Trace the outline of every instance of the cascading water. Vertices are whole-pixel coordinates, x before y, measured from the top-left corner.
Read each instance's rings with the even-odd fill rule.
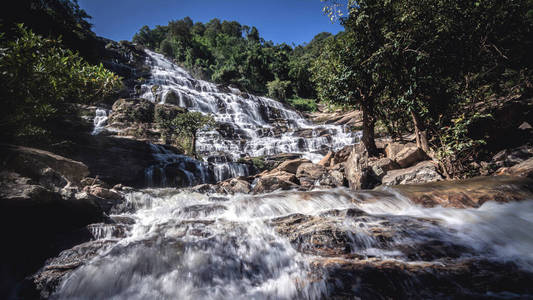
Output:
[[[105,109],[101,108],[97,108],[95,112],[95,115],[93,123],[94,123],[94,128],[92,132],[93,135],[97,135],[102,132],[105,128],[106,123],[107,125],[108,115],[108,111]]]
[[[297,153],[316,162],[329,150],[336,150],[356,142],[360,136],[360,132],[352,132],[343,126],[331,125],[316,125],[309,122],[299,113],[286,107],[281,103],[271,99],[243,93],[234,88],[224,88],[208,82],[195,79],[184,70],[173,63],[160,54],[147,50],[147,63],[151,69],[151,76],[147,83],[142,85],[141,97],[152,101],[178,105],[187,109],[213,115],[221,129],[201,133],[197,141],[197,150],[206,158],[217,156],[231,157],[231,161],[226,161],[215,167],[215,175],[219,181],[230,177],[226,176],[243,176],[249,173],[245,165],[235,163],[239,158],[247,156],[253,157],[283,153]]]
[[[125,237],[104,249],[86,265],[76,270],[62,282],[54,296],[60,299],[229,299],[311,299],[328,298],[337,287],[325,281],[326,274],[313,269],[313,263],[320,257],[305,250],[319,247],[317,251],[326,251],[346,235],[347,245],[342,247],[346,256],[372,261],[379,260],[440,267],[460,261],[474,259],[516,263],[525,271],[533,272],[533,200],[505,204],[485,203],[480,209],[426,208],[416,206],[393,190],[386,192],[354,192],[344,189],[320,192],[283,192],[257,196],[239,195],[228,197],[176,191],[171,189],[157,189],[131,193],[127,205],[134,208],[134,212],[112,217],[130,218],[135,221]],[[436,241],[442,250],[427,256],[427,245],[434,247]],[[330,226],[323,236],[313,237],[325,223]],[[323,246],[320,237],[333,240]],[[359,296],[358,289],[353,289],[351,297]],[[110,239],[109,234],[100,234],[103,239]],[[405,283],[416,289],[416,282]],[[453,251],[453,258],[445,251]],[[289,236],[299,234],[295,240]]]

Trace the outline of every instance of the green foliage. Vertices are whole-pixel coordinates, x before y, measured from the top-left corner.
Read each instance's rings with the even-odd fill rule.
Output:
[[[65,110],[66,103],[74,102],[87,104],[101,101],[114,94],[121,84],[120,78],[100,65],[94,66],[89,64],[76,53],[70,50],[62,48],[60,41],[46,39],[19,25],[18,29],[19,35],[13,40],[2,39],[0,47],[0,95],[2,100],[4,112],[1,117],[0,125],[2,133],[7,135],[7,139],[20,138],[28,140],[49,133],[49,122],[58,119]]]
[[[307,45],[299,46],[294,49],[284,44],[276,45],[261,38],[257,28],[242,25],[234,21],[222,21],[214,19],[205,24],[198,22],[194,24],[189,17],[182,20],[172,21],[166,26],[157,26],[151,30],[145,25],[134,36],[133,41],[160,52],[174,59],[198,78],[208,80],[227,85],[233,85],[241,89],[257,94],[268,94],[267,83],[277,80],[291,82],[285,93],[286,97],[290,97],[294,93],[301,97],[315,97],[314,87],[310,80],[310,73],[309,69],[314,58],[318,56],[324,41],[331,34],[323,33],[318,35]]]
[[[155,120],[162,133],[163,138],[167,143],[169,139],[175,140],[176,144],[180,146],[184,151],[190,155],[197,155],[195,147],[197,133],[201,130],[211,130],[215,125],[215,121],[212,115],[205,115],[200,112],[180,112],[175,110],[161,109],[156,108],[155,115]]]
[[[316,102],[314,99],[294,98],[293,99],[289,99],[287,102],[294,108],[299,111],[304,112],[314,112],[318,110],[318,107]]]
[[[273,81],[271,81],[267,83],[268,94],[267,95],[271,98],[276,99],[280,101],[285,102],[288,96],[290,97],[290,90],[291,82],[289,81],[282,81],[277,78]]]
[[[498,0],[476,1],[448,0],[372,0],[348,1],[349,16],[338,11],[340,0],[327,0],[326,10],[331,16],[340,17],[346,31],[335,38],[335,43],[328,43],[325,50],[314,65],[313,72],[319,99],[347,105],[362,105],[364,96],[376,102],[374,116],[380,119],[390,133],[398,135],[410,127],[416,129],[419,137],[426,136],[430,146],[441,160],[452,159],[463,165],[474,157],[487,138],[478,132],[475,136],[469,128],[489,115],[507,100],[531,96],[533,69],[533,25],[530,12],[533,8],[533,2],[529,0]],[[451,176],[458,176],[461,168],[448,169]]]

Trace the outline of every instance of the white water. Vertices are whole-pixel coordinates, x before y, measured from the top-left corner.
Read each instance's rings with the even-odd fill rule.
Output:
[[[104,109],[101,108],[97,108],[95,114],[94,121],[93,119],[94,127],[94,128],[92,132],[92,135],[97,135],[102,132],[107,124],[108,116],[108,111]]]
[[[367,201],[377,195],[370,192],[353,192],[343,189],[312,193],[285,192],[257,196],[237,195],[223,199],[195,193],[181,192],[171,189],[158,189],[131,193],[128,200],[137,212],[126,215],[137,221],[127,236],[114,246],[103,251],[88,264],[74,271],[61,285],[56,295],[60,299],[269,299],[308,299],[327,298],[328,290],[324,282],[311,276],[310,264],[316,257],[297,252],[287,239],[275,232],[269,224],[274,218],[298,213],[316,217],[332,210],[352,208],[363,210],[366,214],[359,219],[332,215],[326,218],[350,236],[352,252],[364,256],[412,262],[403,251],[404,247],[435,240],[471,249],[462,254],[463,258],[479,257],[504,262],[515,262],[522,268],[533,272],[533,200],[506,204],[485,203],[480,209],[425,208],[414,205],[394,192],[379,194],[379,200]],[[391,241],[383,242],[370,233],[376,229],[395,232]],[[439,259],[431,263],[447,264]]]
[[[308,121],[299,113],[274,100],[264,97],[260,97],[241,92],[234,88],[219,88],[216,84],[194,79],[185,70],[174,64],[160,54],[146,50],[147,56],[146,64],[151,67],[151,76],[147,83],[142,85],[141,91],[142,97],[155,102],[175,104],[193,111],[197,111],[207,114],[212,114],[217,122],[225,125],[230,133],[224,136],[215,130],[201,133],[197,141],[197,149],[204,157],[222,155],[231,157],[234,163],[238,158],[248,156],[253,157],[283,153],[298,153],[317,163],[328,150],[336,150],[359,141],[360,132],[351,132],[343,126],[331,125],[315,125]],[[234,166],[226,164],[225,169],[233,168],[225,173],[234,174],[241,176],[249,171],[242,170],[242,166]],[[306,137],[298,136],[298,131],[307,130]]]

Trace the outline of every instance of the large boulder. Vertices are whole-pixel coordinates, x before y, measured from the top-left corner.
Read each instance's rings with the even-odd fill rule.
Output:
[[[335,153],[331,151],[329,151],[318,163],[318,165],[321,165],[325,167],[330,167],[333,160],[334,155]]]
[[[373,171],[374,175],[380,179],[382,179],[388,171],[400,168],[400,166],[394,161],[389,158],[386,157],[374,160],[370,160],[369,164]]]
[[[371,166],[369,166],[369,160],[367,152],[359,144],[353,147],[350,155],[344,164],[345,166],[345,176],[348,182],[350,188],[354,190],[366,189],[370,189],[380,182],[378,182],[375,177]]]
[[[414,143],[408,143],[392,142],[385,145],[385,151],[386,157],[391,158],[389,159],[395,160],[396,157],[398,153],[407,148],[417,148],[417,145]]]
[[[299,158],[298,159],[288,160],[281,163],[275,170],[289,173],[296,174],[299,167],[301,165],[305,163],[311,163],[311,161],[307,159]]]
[[[53,186],[62,188],[69,182],[75,185],[79,185],[82,179],[89,175],[89,170],[87,166],[81,162],[70,159],[47,151],[25,147],[9,145],[2,145],[2,150],[0,150],[2,154],[2,164],[6,169],[11,170],[41,183],[48,187]]]
[[[37,184],[33,179],[12,172],[2,171],[0,175],[0,233],[2,237],[2,245],[0,252],[0,297],[4,297],[23,278],[36,271],[44,262],[47,258],[55,256],[62,250],[91,239],[90,232],[85,228],[87,224],[105,221],[105,216],[99,204],[91,199],[64,199],[60,193]]]
[[[236,194],[247,194],[251,191],[251,187],[250,183],[245,180],[238,178],[232,178],[221,182],[217,184],[217,191],[221,193]]]
[[[412,185],[405,185],[395,186],[394,188],[415,203],[428,207],[433,207],[439,205],[445,207],[455,207],[459,208],[478,207],[487,201],[506,202],[533,199],[533,180],[526,178],[503,176],[490,176],[486,177],[479,177],[457,181],[444,181]]]
[[[443,180],[443,176],[439,174],[437,166],[434,162],[430,161],[424,161],[419,163],[414,166],[407,168],[388,171],[382,179],[382,185],[391,185],[412,184],[432,182]]]
[[[511,168],[507,169],[506,173],[510,174],[509,175],[525,177],[533,178],[533,158],[524,161],[511,167]]]
[[[252,190],[254,194],[266,193],[278,190],[287,190],[299,188],[298,184],[299,182],[297,178],[294,174],[282,171],[270,171],[272,172],[262,174],[257,178],[254,186]]]
[[[300,186],[308,188],[314,186],[317,181],[324,176],[327,175],[327,171],[325,167],[321,165],[310,163],[304,163],[299,165],[298,170],[297,168],[296,176],[300,182]]]
[[[389,159],[393,160],[402,168],[406,168],[412,166],[421,161],[427,160],[429,158],[425,152],[420,148],[418,148],[416,144],[412,143],[402,143],[394,142],[386,145],[385,150],[386,155]]]
[[[113,104],[112,108],[112,112],[109,116],[108,120],[108,124],[111,126],[123,123],[149,123],[153,122],[154,118],[154,112],[155,104],[145,99],[119,99]]]

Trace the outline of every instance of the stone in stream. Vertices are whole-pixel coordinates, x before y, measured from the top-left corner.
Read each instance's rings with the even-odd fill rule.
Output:
[[[392,185],[411,184],[415,184],[432,182],[444,180],[437,170],[438,168],[435,162],[429,161],[423,161],[413,166],[408,168],[402,169],[391,170],[386,173],[381,180],[383,185]]]

